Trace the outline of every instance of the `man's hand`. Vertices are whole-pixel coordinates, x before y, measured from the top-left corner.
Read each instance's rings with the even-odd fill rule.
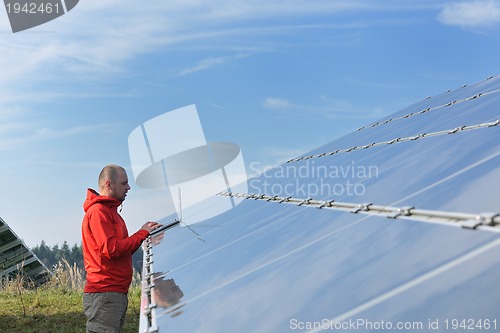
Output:
[[[146,230],[146,231],[150,232],[162,226],[162,225],[156,222],[148,221],[150,222],[145,223],[141,228],[142,230]]]

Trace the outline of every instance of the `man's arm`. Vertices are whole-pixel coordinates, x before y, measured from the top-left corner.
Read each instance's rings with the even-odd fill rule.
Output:
[[[161,226],[155,222],[148,222],[142,226],[140,230],[128,237],[121,239],[114,227],[110,216],[104,212],[97,209],[89,213],[89,225],[100,252],[103,255],[109,258],[117,257],[125,255],[129,255],[135,252],[143,241],[148,237],[149,232]]]

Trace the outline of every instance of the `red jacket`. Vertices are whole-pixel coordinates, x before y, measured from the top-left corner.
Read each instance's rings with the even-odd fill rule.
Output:
[[[86,199],[83,205],[85,213],[82,224],[82,240],[83,254],[86,273],[86,284],[83,292],[118,292],[127,293],[132,279],[132,255],[149,235],[148,231],[140,230],[129,237],[127,228],[123,219],[117,212],[117,208],[121,205],[120,201],[114,198],[100,195],[92,189],[88,189]]]

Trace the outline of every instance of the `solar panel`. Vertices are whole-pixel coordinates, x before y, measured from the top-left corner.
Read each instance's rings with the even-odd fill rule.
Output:
[[[19,274],[24,275],[28,278],[28,280],[36,285],[40,285],[41,283],[45,282],[50,273],[50,272],[38,258],[24,243],[7,224],[4,220],[0,218],[0,281],[4,282],[15,277]]]
[[[140,317],[140,332],[286,332],[290,331],[315,332],[334,330],[383,331],[397,330],[417,331],[448,330],[465,331],[472,327],[484,331],[497,329],[500,324],[497,307],[500,295],[495,286],[500,277],[500,211],[499,207],[500,189],[500,77],[491,77],[479,83],[464,86],[424,100],[301,156],[296,157],[247,181],[247,192],[222,191],[217,198],[235,197],[244,200],[231,209],[191,226],[198,236],[178,222],[153,235],[144,244],[142,311]],[[165,219],[164,223],[175,221],[175,217]]]

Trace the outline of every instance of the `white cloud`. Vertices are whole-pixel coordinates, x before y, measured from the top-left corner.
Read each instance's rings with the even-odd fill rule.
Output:
[[[477,0],[468,2],[450,3],[446,4],[438,16],[438,21],[447,25],[457,25],[463,27],[471,27],[469,28],[489,26],[500,23],[500,2],[496,0]]]
[[[366,110],[365,108],[347,101],[332,98],[323,95],[318,97],[318,101],[324,105],[309,105],[293,103],[290,100],[282,98],[269,97],[265,99],[262,106],[267,109],[278,110],[276,111],[287,112],[294,111],[298,112],[302,115],[312,114],[313,113],[329,119],[358,119],[362,118],[371,119],[376,117],[380,117],[383,109],[379,108]]]
[[[219,57],[207,59],[201,61],[195,66],[181,71],[177,74],[180,76],[188,75],[194,73],[208,69],[212,67],[222,65],[228,62],[243,58],[248,56],[248,54],[237,54],[233,56]]]
[[[264,109],[265,108],[272,109],[282,109],[291,107],[291,103],[287,99],[279,98],[267,97],[269,98],[266,98],[263,104]]]
[[[151,1],[143,6],[129,0],[119,1],[115,0],[103,1],[89,0],[80,3],[70,12],[59,18],[37,27],[15,34],[7,33],[9,20],[4,20],[0,27],[5,33],[0,44],[0,66],[3,70],[0,79],[0,91],[4,92],[0,98],[0,103],[11,100],[12,92],[22,92],[29,96],[28,90],[42,89],[55,82],[74,87],[76,82],[83,84],[128,74],[124,64],[140,55],[156,51],[160,48],[190,42],[199,41],[200,48],[213,45],[213,41],[225,36],[238,37],[256,34],[283,33],[283,28],[272,24],[266,28],[265,18],[275,20],[281,17],[312,15],[338,14],[343,12],[392,10],[397,3],[385,6],[367,1],[343,1],[321,0],[316,1],[294,0],[273,1],[259,0],[250,2],[241,0],[221,0],[215,1],[195,0]],[[250,54],[237,55],[228,57],[215,57],[201,61],[195,67],[182,70],[181,75],[193,73],[245,57]],[[284,29],[310,29],[312,24],[308,23]],[[243,39],[236,47],[249,46]],[[248,25],[258,21],[256,26]],[[254,45],[257,49],[263,45]]]
[[[92,133],[99,133],[103,131],[107,131],[116,126],[113,124],[95,124],[87,126],[79,126],[67,128],[60,129],[56,129],[45,127],[41,128],[37,128],[33,133],[34,134],[33,139],[40,140],[58,138],[63,138],[72,136],[85,134]]]
[[[87,135],[91,133],[103,133],[114,131],[117,125],[108,123],[100,124],[95,124],[87,126],[77,126],[66,128],[58,128],[50,127],[44,122],[41,123],[39,119],[31,120],[30,114],[26,113],[21,113],[9,116],[8,111],[4,113],[0,111],[0,120],[3,120],[0,124],[0,152],[8,150],[16,150],[23,146],[38,142],[54,139],[59,139]]]

